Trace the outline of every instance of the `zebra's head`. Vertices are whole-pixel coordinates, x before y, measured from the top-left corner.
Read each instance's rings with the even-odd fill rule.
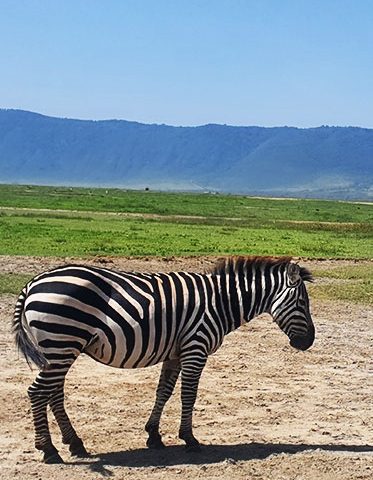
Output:
[[[279,289],[272,302],[270,313],[283,332],[289,337],[291,346],[299,350],[306,350],[312,346],[315,336],[315,328],[311,317],[309,305],[309,300],[304,281],[312,281],[312,276],[306,268],[300,267],[297,263],[288,262],[285,267]]]

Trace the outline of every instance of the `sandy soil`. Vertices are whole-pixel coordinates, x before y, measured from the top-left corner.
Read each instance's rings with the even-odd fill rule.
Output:
[[[228,336],[220,350],[210,358],[201,381],[194,419],[195,433],[204,446],[200,454],[186,453],[177,437],[180,408],[178,387],[166,409],[161,428],[168,448],[159,452],[145,449],[146,436],[144,426],[153,402],[160,366],[132,371],[123,371],[100,365],[84,355],[80,357],[69,373],[66,389],[68,410],[76,428],[92,455],[88,460],[73,459],[62,444],[55,424],[51,422],[54,442],[67,464],[61,465],[45,465],[40,462],[41,456],[33,447],[33,430],[26,389],[36,375],[17,354],[9,328],[16,296],[2,295],[0,305],[1,338],[0,375],[1,406],[0,455],[0,474],[2,479],[37,479],[52,478],[56,480],[109,478],[138,480],[148,478],[258,479],[285,480],[298,479],[345,480],[373,478],[373,309],[359,305],[333,302],[314,302],[312,308],[317,334],[316,342],[310,351],[303,353],[290,349],[286,338],[267,316],[260,317]],[[139,271],[208,270],[214,262],[212,258],[136,259],[102,259],[94,261],[113,268]],[[2,256],[0,260],[0,271],[35,274],[69,260]],[[326,269],[330,263],[320,262]],[[315,262],[306,262],[311,269]]]

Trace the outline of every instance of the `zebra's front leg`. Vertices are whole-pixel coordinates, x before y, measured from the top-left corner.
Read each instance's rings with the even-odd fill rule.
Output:
[[[157,449],[165,447],[159,430],[160,419],[165,405],[172,394],[180,371],[180,365],[179,360],[170,360],[163,363],[158,385],[156,395],[155,403],[148,421],[146,424],[145,429],[149,435],[147,442],[147,446],[150,448]]]
[[[65,410],[64,403],[64,384],[62,384],[60,388],[52,395],[49,401],[50,406],[58,424],[62,434],[62,442],[67,445],[69,445],[69,449],[72,455],[83,458],[89,456],[82,441],[77,435]]]
[[[186,450],[195,452],[200,450],[200,442],[194,437],[192,429],[192,422],[193,410],[197,394],[199,382],[202,372],[207,360],[207,357],[197,356],[199,357],[188,356],[190,357],[181,361],[181,391],[182,411],[180,428],[178,437],[186,442]]]

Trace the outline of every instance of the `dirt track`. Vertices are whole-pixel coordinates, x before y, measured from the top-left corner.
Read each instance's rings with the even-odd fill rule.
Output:
[[[52,427],[53,438],[67,464],[47,466],[40,462],[40,455],[33,447],[33,430],[26,390],[36,374],[30,371],[23,359],[18,357],[8,328],[16,296],[2,295],[0,307],[1,336],[0,379],[1,403],[0,460],[0,474],[2,479],[98,479],[107,476],[114,479],[216,478],[289,480],[294,479],[348,480],[373,478],[373,311],[367,307],[337,302],[313,302],[312,307],[317,333],[315,346],[306,353],[297,352],[290,348],[286,338],[266,315],[259,318],[227,337],[223,346],[209,361],[202,378],[194,416],[195,434],[205,446],[200,454],[186,454],[177,437],[180,406],[178,389],[166,408],[162,428],[168,448],[161,451],[151,451],[144,448],[146,437],[143,429],[153,402],[160,367],[131,371],[123,371],[100,365],[85,356],[80,357],[69,374],[66,388],[68,412],[92,457],[87,460],[79,460],[69,457],[66,447],[62,447],[55,423]],[[118,269],[156,271],[209,269],[213,261],[209,258],[176,260],[137,259],[99,260]],[[35,274],[62,262],[62,260],[18,257],[0,257],[0,273],[11,272]]]

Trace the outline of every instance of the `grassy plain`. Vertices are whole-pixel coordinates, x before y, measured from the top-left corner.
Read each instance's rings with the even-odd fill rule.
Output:
[[[16,255],[79,256],[104,255],[156,255],[165,256],[176,255],[229,254],[289,255],[313,258],[373,258],[373,205],[366,204],[313,200],[269,199],[207,194],[192,194],[74,188],[0,185],[0,254]]]
[[[316,266],[312,268],[312,272],[315,279],[315,284],[310,285],[308,288],[311,297],[315,299],[348,301],[354,303],[373,306],[373,286],[372,263],[362,263],[354,265],[332,266],[328,265],[328,268],[321,268]]]
[[[254,223],[280,221],[290,221],[356,223],[373,223],[373,206],[369,204],[318,200],[285,199],[258,198],[245,196],[183,193],[170,193],[146,191],[136,191],[115,189],[54,187],[11,185],[0,185],[0,206],[24,208],[73,210],[91,212],[105,212],[154,214],[168,216],[173,215],[206,217],[210,219],[219,218],[236,219]]]
[[[25,285],[33,276],[26,274],[16,274],[0,273],[0,294],[19,294],[22,289]]]

